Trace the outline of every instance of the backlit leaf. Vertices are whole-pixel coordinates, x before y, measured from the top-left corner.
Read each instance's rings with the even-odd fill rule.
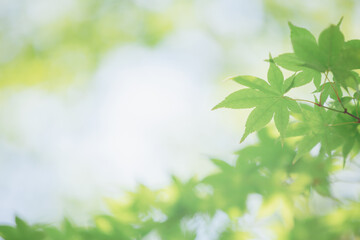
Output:
[[[251,133],[259,130],[266,126],[271,120],[274,114],[275,108],[276,103],[280,100],[278,99],[271,101],[266,104],[257,107],[252,111],[248,117],[245,128],[245,132],[240,142],[244,141],[247,136]]]
[[[295,55],[305,62],[304,66],[323,72],[327,69],[324,65],[324,58],[320,51],[315,38],[307,29],[296,26],[291,23],[289,23],[290,28],[291,32],[291,40],[293,47]]]
[[[276,94],[276,91],[273,90],[267,82],[262,79],[256,77],[250,76],[239,76],[232,78],[234,81],[244,86],[262,91],[263,92],[271,94]]]
[[[223,108],[221,107],[237,109],[251,108],[255,107],[259,105],[265,104],[269,101],[271,101],[274,97],[275,96],[265,94],[262,92],[252,89],[242,89],[240,90],[235,92],[226,97],[225,100],[224,100],[213,108],[214,109]]]
[[[326,29],[320,34],[319,39],[319,46],[321,53],[325,56],[326,62],[326,66],[331,67],[334,65],[339,57],[344,44],[344,37],[342,33],[340,31],[339,26],[331,25],[330,27]]]
[[[284,53],[286,54],[282,54],[275,58],[274,57],[274,62],[278,65],[288,70],[293,71],[299,71],[303,70],[305,62],[299,58],[293,53]]]
[[[274,119],[276,127],[280,134],[282,140],[285,136],[286,129],[289,121],[289,113],[285,100],[280,101],[280,104],[276,105]]]
[[[283,85],[284,79],[283,75],[281,71],[276,65],[275,63],[271,62],[270,61],[270,66],[267,74],[268,80],[273,89],[274,89],[280,93],[282,93],[283,89]]]

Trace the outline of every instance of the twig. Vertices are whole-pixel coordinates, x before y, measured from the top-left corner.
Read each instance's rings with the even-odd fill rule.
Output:
[[[288,98],[294,101],[298,101],[307,102],[315,105],[319,107],[320,107],[333,111],[341,113],[346,114],[356,119],[358,121],[356,122],[354,123],[360,123],[360,118],[348,112],[346,108],[344,108],[344,111],[339,110],[322,105],[322,104],[307,100],[303,99],[298,99]]]

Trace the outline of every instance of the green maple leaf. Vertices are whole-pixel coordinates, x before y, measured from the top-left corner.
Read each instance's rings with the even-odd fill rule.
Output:
[[[342,85],[346,89],[349,87],[356,89],[359,81],[357,73],[351,70],[360,69],[360,40],[352,40],[345,42],[344,37],[340,29],[341,20],[337,25],[332,25],[323,31],[321,33],[317,42],[315,38],[307,29],[296,26],[289,22],[291,33],[291,40],[293,47],[294,53],[289,53],[281,54],[273,60],[280,66],[288,70],[297,72],[302,71],[306,71],[306,69],[313,69],[319,73],[322,72],[331,71],[334,76],[334,80]],[[320,78],[321,76],[313,74],[314,84],[318,88],[320,84]]]
[[[285,134],[289,121],[289,112],[288,107],[286,103],[282,101],[281,103],[276,105],[275,108],[275,112],[274,119],[275,125],[279,132],[282,140],[283,141]]]
[[[281,71],[276,65],[270,57],[270,64],[269,69],[267,74],[268,82],[269,82],[272,89],[280,94],[284,93],[283,92],[284,77]]]
[[[291,40],[295,55],[305,63],[302,65],[316,70],[320,72],[325,72],[326,69],[324,57],[320,50],[315,38],[307,29],[296,26],[289,22],[289,26],[291,31]]]
[[[340,58],[343,64],[342,65],[348,69],[352,70],[353,69],[360,69],[360,40],[351,40],[346,42],[345,41]]]
[[[271,120],[273,117],[276,107],[275,107],[279,100],[279,98],[274,99],[276,100],[271,101],[266,104],[258,106],[251,112],[247,119],[245,127],[245,131],[242,137],[240,142],[243,142],[250,133],[257,131],[261,129],[267,125]]]
[[[288,92],[290,89],[303,86],[313,81],[316,88],[319,88],[321,80],[321,73],[318,72],[311,69],[309,69],[305,68],[305,69],[298,73],[296,73],[291,76],[285,80],[284,85],[284,93]]]
[[[288,70],[296,72],[298,71],[302,71],[304,68],[305,62],[298,57],[297,56],[295,53],[286,53],[279,55],[280,56],[274,58],[274,62],[278,65]]]
[[[346,90],[349,86],[354,89],[357,89],[359,82],[359,74],[351,70],[360,69],[360,40],[350,40],[352,41],[345,42],[336,60],[334,60],[334,64],[331,66],[331,70],[333,73],[335,82],[339,82]]]
[[[256,77],[250,76],[239,76],[232,78],[232,80],[244,86],[261,91],[262,92],[270,94],[275,94],[275,95],[279,92],[275,90],[267,83],[267,82],[262,79]]]
[[[231,94],[227,97],[220,103],[213,108],[213,110],[216,109],[224,107],[228,108],[237,109],[243,109],[256,107],[260,105],[263,105],[267,103],[273,99],[277,97],[276,96],[266,93],[253,89],[242,89]]]
[[[301,122],[289,127],[289,131],[286,132],[286,136],[303,136],[303,138],[298,142],[297,147],[297,153],[294,159],[294,163],[295,162],[307,153],[309,153],[319,142],[321,145],[321,149],[329,155],[331,155],[331,151],[344,144],[345,140],[347,137],[342,130],[345,126],[336,126],[336,123],[344,122],[344,120],[339,121],[342,115],[336,112],[332,111],[316,106],[311,107],[307,105],[302,105],[302,114],[300,118]],[[352,121],[347,116],[345,121]]]
[[[278,56],[274,58],[274,62],[278,65],[285,69],[295,72],[296,72],[293,76],[299,75],[298,80],[297,79],[295,84],[290,86],[292,78],[286,81],[285,80],[284,86],[289,87],[286,92],[292,88],[295,87],[299,87],[304,85],[312,81],[317,89],[320,85],[321,81],[321,73],[318,71],[313,69],[296,55],[295,53],[286,53]]]
[[[339,24],[337,25],[332,25],[323,31],[320,35],[318,40],[319,44],[319,48],[322,55],[325,59],[325,63],[327,68],[334,68],[334,67],[337,62],[344,45],[344,37],[339,28]]]
[[[265,80],[250,76],[242,76],[234,77],[233,80],[238,83],[249,88],[245,89],[242,89],[231,94],[212,109],[225,108],[241,109],[248,108],[255,108],[250,114],[247,119],[244,134],[241,139],[241,142],[245,140],[247,136],[251,133],[259,130],[266,126],[270,122],[274,116],[275,125],[279,132],[282,140],[284,139],[285,134],[289,121],[289,111],[297,112],[301,111],[297,103],[284,95],[286,91],[284,88],[285,84],[283,75],[280,69],[271,59],[267,76],[268,76],[269,85]]]

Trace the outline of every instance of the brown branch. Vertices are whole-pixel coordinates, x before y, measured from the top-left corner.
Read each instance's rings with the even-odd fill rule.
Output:
[[[358,121],[353,123],[360,123],[360,118],[348,112],[346,108],[344,108],[344,111],[339,110],[322,105],[322,104],[307,100],[303,99],[298,99],[288,98],[294,101],[298,101],[310,103],[315,105],[319,107],[320,107],[333,111],[341,113],[346,114],[357,120]]]

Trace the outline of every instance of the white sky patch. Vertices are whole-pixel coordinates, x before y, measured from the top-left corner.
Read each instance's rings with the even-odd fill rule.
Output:
[[[163,11],[170,7],[174,1],[175,0],[134,0],[137,5],[144,8],[154,11]]]
[[[241,36],[242,37],[247,37],[259,31],[263,23],[264,14],[263,11],[263,2],[258,0],[249,1],[243,0],[196,0],[197,10],[199,14],[199,18],[209,25],[212,30],[218,34],[221,35],[234,38]]]

